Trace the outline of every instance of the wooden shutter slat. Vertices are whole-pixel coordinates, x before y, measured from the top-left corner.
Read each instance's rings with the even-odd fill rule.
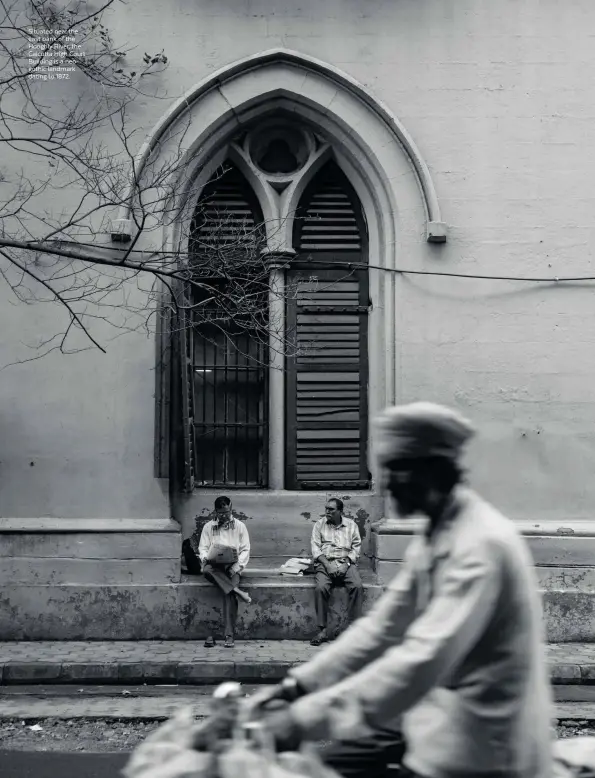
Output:
[[[355,198],[346,189],[335,169],[329,167],[321,178],[319,187],[310,193],[300,225],[298,247],[299,251],[340,250],[360,251],[362,247],[361,236],[354,202]]]
[[[287,478],[289,488],[320,489],[340,485],[364,489],[367,485],[367,344],[368,278],[365,269],[343,270],[332,264],[344,256],[356,266],[362,262],[366,236],[357,198],[336,165],[332,163],[322,170],[302,198],[296,221],[295,245],[299,252],[298,261],[288,275],[288,286],[294,293],[287,306],[288,333],[296,345],[296,355],[287,360],[288,441]]]

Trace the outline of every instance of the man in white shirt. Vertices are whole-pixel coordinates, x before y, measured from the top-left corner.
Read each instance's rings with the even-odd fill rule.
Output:
[[[424,778],[549,778],[552,774],[550,731],[553,714],[544,648],[543,614],[531,554],[515,525],[462,483],[461,453],[474,428],[456,411],[426,402],[389,408],[378,421],[375,448],[388,494],[400,517],[425,515],[425,526],[410,544],[402,570],[370,612],[313,660],[290,671],[289,679],[256,697],[254,705],[277,699],[293,701],[287,711],[270,714],[269,725],[280,749],[293,748],[299,740],[333,740],[336,748],[325,754],[326,761],[344,777],[385,776],[388,741],[376,734],[401,722],[406,745],[403,763],[410,774]]]
[[[314,524],[311,541],[312,556],[316,564],[315,597],[315,607],[319,632],[310,642],[317,647],[329,639],[328,628],[328,608],[331,591],[333,587],[345,587],[348,597],[348,621],[352,622],[361,615],[363,588],[360,576],[356,565],[359,558],[361,546],[361,537],[357,525],[354,521],[343,516],[344,503],[338,497],[327,500],[325,508],[325,516]]]
[[[251,598],[247,592],[239,588],[241,574],[248,564],[250,552],[250,544],[248,532],[244,523],[233,516],[231,500],[225,496],[220,496],[215,501],[215,519],[207,522],[203,528],[198,547],[199,556],[204,577],[218,587],[223,595],[223,612],[225,641],[224,646],[230,648],[234,646],[235,626],[237,621],[238,599],[250,604]],[[214,637],[210,634],[205,641],[205,647],[213,647],[215,643]]]

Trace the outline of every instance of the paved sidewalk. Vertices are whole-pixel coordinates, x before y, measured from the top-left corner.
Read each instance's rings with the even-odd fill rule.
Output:
[[[0,683],[5,684],[34,683],[76,683],[80,682],[104,684],[123,683],[133,684],[162,682],[196,684],[216,683],[230,678],[245,682],[272,681],[284,677],[289,667],[306,661],[322,649],[310,646],[308,642],[291,640],[283,641],[237,641],[235,649],[225,649],[221,643],[212,649],[205,649],[202,642],[184,641],[120,641],[0,642]],[[552,681],[557,684],[595,684],[595,644],[552,644],[547,647]]]

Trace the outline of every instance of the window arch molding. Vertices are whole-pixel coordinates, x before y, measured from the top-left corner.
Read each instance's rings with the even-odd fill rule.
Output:
[[[442,220],[438,200],[428,167],[412,138],[397,118],[356,81],[338,70],[315,59],[288,50],[272,50],[226,66],[193,88],[170,108],[150,133],[135,162],[136,169],[142,171],[154,154],[167,154],[176,146],[185,156],[184,181],[177,181],[175,189],[182,201],[196,170],[235,132],[257,116],[285,107],[323,129],[343,148],[345,155],[361,166],[368,188],[377,193],[380,182],[397,226],[404,220],[413,199],[417,233],[422,226],[429,242],[443,242],[446,237],[446,226]],[[120,211],[120,218],[125,221],[130,214],[131,203]],[[399,186],[398,175],[410,180],[405,186]],[[184,138],[179,142],[182,129]]]
[[[367,224],[370,264],[389,269],[401,266],[417,269],[432,261],[436,248],[428,243],[444,241],[446,231],[429,171],[415,144],[400,122],[359,84],[336,69],[311,58],[285,50],[274,50],[227,66],[196,86],[166,113],[149,136],[136,161],[136,169],[142,171],[147,162],[161,155],[166,159],[181,150],[184,161],[170,187],[177,200],[167,206],[180,216],[163,226],[161,250],[177,251],[196,202],[197,193],[229,153],[233,137],[255,122],[281,112],[316,130],[332,147],[332,154],[358,195]],[[385,334],[370,351],[370,415],[396,399],[396,291],[400,282],[396,275],[370,272],[370,295],[372,302],[373,331]],[[267,247],[272,251],[291,248],[293,227],[291,216],[304,190],[329,151],[325,151],[298,180],[277,198],[266,192],[243,160],[234,158],[257,195],[265,220],[284,224],[272,230],[277,236]],[[119,213],[122,219],[128,219],[133,203]]]

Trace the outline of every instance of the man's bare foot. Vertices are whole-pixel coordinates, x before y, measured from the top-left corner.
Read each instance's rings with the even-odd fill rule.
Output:
[[[329,639],[328,634],[326,629],[322,629],[315,638],[313,638],[309,643],[314,646],[319,646],[323,643],[328,642]]]
[[[248,604],[252,602],[252,600],[250,596],[247,592],[240,589],[241,588],[235,587],[234,591],[238,597]]]

